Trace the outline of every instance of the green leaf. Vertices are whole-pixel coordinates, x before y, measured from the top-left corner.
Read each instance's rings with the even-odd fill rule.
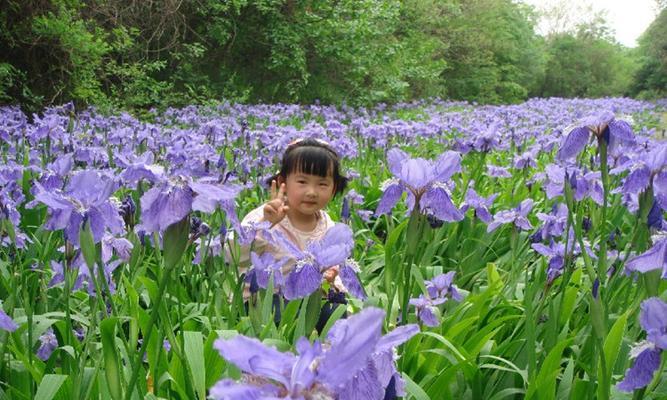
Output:
[[[309,301],[309,298],[305,298],[300,301],[294,301],[290,302],[300,304],[298,316],[293,336],[293,342],[296,342],[297,339],[305,335],[306,327],[305,329],[306,321],[306,314],[305,310],[307,306],[307,302]]]
[[[604,398],[608,396],[609,389],[614,366],[620,349],[626,326],[628,313],[626,312],[618,318],[608,333],[603,345],[606,365],[606,373],[604,377],[601,364],[598,369],[598,398]],[[607,396],[603,395],[607,392]]]
[[[218,337],[217,332],[215,331],[210,333],[204,346],[206,379],[205,386],[208,387],[212,386],[220,377],[224,369],[225,363],[224,359],[220,355],[217,350],[213,348],[213,346]]]
[[[115,345],[116,329],[117,318],[114,317],[103,320],[100,325],[100,329],[104,362],[106,381],[111,396],[114,400],[118,400],[122,399],[121,373],[118,355],[118,350]]]
[[[82,254],[87,266],[92,270],[96,267],[95,266],[97,255],[97,250],[94,241],[93,235],[90,226],[90,221],[86,221],[86,222],[80,229],[79,234],[79,238],[81,250]]]
[[[148,293],[151,304],[155,304],[157,302],[158,292],[158,287],[157,283],[153,280],[146,276],[140,276],[137,278],[142,284]]]
[[[95,368],[91,367],[85,367],[83,372],[83,376],[82,380],[80,393],[82,394],[80,398],[87,399],[92,397],[91,393],[94,387],[95,382],[97,378],[99,369],[99,365],[96,364]]]
[[[575,360],[570,359],[562,375],[560,382],[558,386],[557,397],[558,400],[566,400],[571,398],[571,394],[572,388],[574,381],[574,374]]]
[[[449,349],[456,358],[460,361],[464,361],[470,357],[464,348],[459,349],[450,341],[441,335],[429,331],[420,332],[422,335],[429,336],[437,340],[442,343],[445,347]]]
[[[425,391],[407,375],[404,372],[402,375],[405,382],[405,390],[408,396],[407,398],[414,398],[417,400],[432,400]]]
[[[528,391],[526,396],[526,400],[532,399],[535,396],[541,400],[544,399],[555,399],[555,390],[556,380],[560,372],[561,356],[564,349],[574,340],[571,338],[561,341],[554,346],[548,354],[541,366],[538,374],[534,381],[529,386]]]
[[[264,292],[264,296],[263,300],[261,313],[262,321],[267,324],[273,323],[273,319],[271,317],[273,309],[273,301],[274,295],[273,297],[274,290],[273,275],[274,274],[270,275],[268,284],[266,289]]]
[[[308,302],[306,310],[306,315],[305,334],[309,337],[317,323],[319,319],[321,308],[321,302],[322,296],[319,290],[317,290],[308,298]]]
[[[560,311],[560,315],[559,320],[561,324],[565,324],[569,320],[572,315],[579,289],[575,287],[567,287],[562,295],[563,296],[563,305]]]
[[[326,338],[327,333],[336,321],[339,320],[346,311],[346,305],[338,305],[332,313],[324,326],[320,335],[321,338]]]
[[[300,308],[300,304],[303,302],[296,300],[298,301],[291,301],[286,304],[281,317],[280,326],[291,329],[289,324],[294,324],[297,319],[297,315]]]
[[[36,400],[49,400],[53,399],[65,381],[69,377],[65,375],[48,374],[45,375],[40,383],[34,398]]]
[[[513,397],[514,399],[517,395],[521,395],[525,393],[525,389],[515,388],[507,388],[498,392],[492,397],[488,400],[498,400],[503,399],[509,397]]]
[[[206,375],[204,355],[203,338],[201,332],[195,331],[186,331],[184,334],[184,350],[186,358],[190,368],[195,389],[200,399],[206,399],[206,388],[205,384],[206,380]]]
[[[516,373],[523,379],[524,383],[528,383],[528,375],[526,370],[521,369],[512,362],[504,358],[492,355],[481,355],[479,359],[486,358],[498,361],[508,366],[507,367],[503,367],[497,364],[484,364],[480,365],[480,368],[487,368],[501,370]]]
[[[389,234],[384,247],[385,255],[385,266],[384,271],[385,287],[388,297],[388,303],[392,304],[396,287],[396,282],[394,282],[394,278],[397,274],[396,264],[398,259],[396,249],[397,244],[402,232],[407,228],[408,220],[405,220],[394,228]]]
[[[163,254],[165,269],[168,271],[180,261],[187,245],[190,229],[190,221],[189,217],[182,218],[182,220],[171,225],[165,230],[163,237]]]

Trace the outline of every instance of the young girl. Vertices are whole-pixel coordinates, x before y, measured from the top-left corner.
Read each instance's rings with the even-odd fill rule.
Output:
[[[271,223],[271,229],[279,230],[301,249],[305,248],[310,241],[321,239],[335,224],[324,209],[333,197],[343,192],[349,180],[341,174],[339,157],[333,148],[326,142],[314,139],[301,139],[290,143],[285,151],[279,173],[269,179],[271,188],[271,197],[269,201],[249,213],[242,221],[242,225],[267,221]],[[316,327],[317,331],[321,332],[337,303],[345,304],[344,293],[345,289],[337,273],[336,266],[327,270],[324,277],[336,288],[335,296],[329,295],[329,301],[323,306]],[[257,252],[270,251],[276,260],[285,257],[291,258],[289,253],[268,243],[258,233],[254,242],[253,251]],[[384,400],[392,400],[397,398],[394,378],[392,377],[385,391]],[[294,260],[290,259],[283,268],[284,275],[294,267]],[[280,321],[279,309],[274,298],[274,306],[276,322]],[[242,266],[245,257],[245,264],[249,265],[247,249],[242,256]]]
[[[270,200],[246,215],[240,224],[245,225],[267,221],[271,223],[271,230],[278,230],[303,251],[309,242],[321,239],[334,224],[328,213],[324,210],[331,199],[344,191],[348,181],[340,172],[340,163],[339,156],[329,144],[323,141],[314,139],[299,139],[289,144],[283,156],[279,173],[269,179],[271,190]],[[270,245],[260,234],[256,236],[252,250],[257,253],[269,252],[278,260],[287,257],[287,261],[282,269],[284,276],[293,268],[295,261],[287,250]],[[331,268],[323,276],[341,291],[345,290],[336,275],[336,268]],[[249,248],[242,248],[240,263],[242,268],[250,267]]]

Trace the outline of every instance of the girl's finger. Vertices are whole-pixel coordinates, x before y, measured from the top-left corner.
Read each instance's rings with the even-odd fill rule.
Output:
[[[283,204],[283,203],[282,199],[276,198],[267,203],[268,204],[275,210],[278,211]]]
[[[286,195],[286,187],[285,183],[283,183],[280,185],[279,194],[280,198],[284,200]]]
[[[285,205],[286,206],[282,206],[282,211],[283,213],[287,213],[288,209],[289,211],[289,206]]]
[[[270,193],[271,199],[273,199],[277,198],[278,192],[276,186],[276,181],[274,180],[271,181],[271,186]]]
[[[272,215],[276,213],[277,210],[269,201],[264,208],[264,212],[267,214]]]

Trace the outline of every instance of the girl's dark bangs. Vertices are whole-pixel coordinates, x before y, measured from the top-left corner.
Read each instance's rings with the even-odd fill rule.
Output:
[[[335,161],[326,149],[312,148],[304,148],[293,151],[286,159],[287,169],[287,174],[298,172],[317,176],[326,177],[335,173]]]

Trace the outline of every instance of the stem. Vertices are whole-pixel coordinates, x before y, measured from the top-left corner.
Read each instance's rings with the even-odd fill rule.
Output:
[[[412,286],[411,272],[412,264],[414,259],[414,255],[408,255],[408,261],[405,265],[404,272],[403,300],[401,306],[401,318],[400,325],[404,325],[408,323],[407,322],[409,302]]]
[[[599,357],[602,380],[600,389],[598,392],[600,398],[605,399],[609,398],[610,385],[608,381],[606,363],[603,344],[606,328],[604,324],[606,321],[606,309],[604,300],[604,290],[607,273],[607,241],[608,237],[607,226],[607,214],[609,191],[609,174],[607,160],[607,143],[601,136],[598,140],[598,149],[600,161],[603,190],[603,204],[601,212],[601,218],[599,230],[599,249],[597,277],[599,281],[599,290],[597,298],[592,297],[592,302],[599,302],[599,307],[595,307],[595,311],[600,313],[598,317],[602,323],[600,324],[593,323],[593,327],[600,325],[598,329],[603,330],[597,334],[596,342],[599,348]],[[594,313],[590,316],[596,318]],[[583,247],[582,252],[586,253]]]
[[[599,241],[598,278],[602,287],[603,287],[606,279],[607,263],[607,240],[608,236],[607,227],[607,214],[609,191],[609,175],[607,161],[607,142],[603,139],[598,139],[598,149],[601,167],[601,173],[603,189],[603,204],[601,212],[601,218],[599,230],[600,243]]]
[[[156,323],[162,298],[163,298],[173,267],[165,269],[160,281],[156,301],[151,312],[150,319],[148,326],[148,330],[143,340],[142,345],[132,364],[133,369],[126,394],[126,400],[130,400],[138,378],[140,366],[142,362],[143,356],[150,340],[153,331],[153,327]]]
[[[526,343],[530,346],[527,351],[528,361],[528,376],[532,378],[536,371],[535,336],[535,317],[533,305],[533,290],[528,291],[529,279],[529,269],[527,264],[525,270],[524,295],[524,307],[526,315],[526,326],[527,330],[526,335]]]
[[[419,211],[419,205],[417,200],[416,202],[408,223],[406,235],[406,241],[407,245],[406,252],[406,256],[407,262],[404,266],[403,294],[401,305],[401,324],[407,323],[407,316],[410,296],[412,292],[412,283],[411,270],[422,237],[425,220],[425,217]]]

